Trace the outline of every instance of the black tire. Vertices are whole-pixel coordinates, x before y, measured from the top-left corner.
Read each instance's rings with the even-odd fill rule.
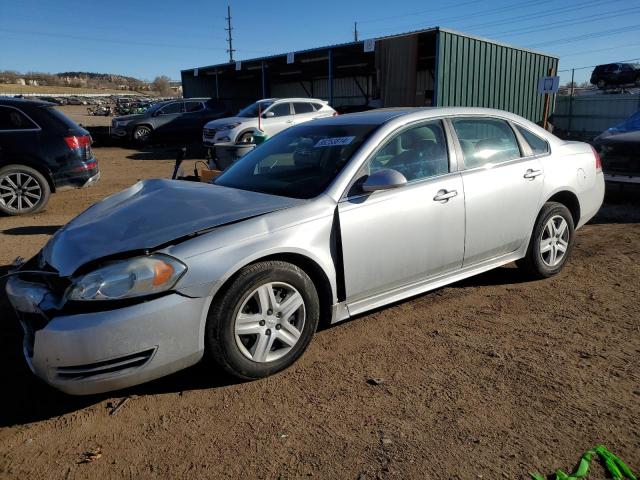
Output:
[[[135,127],[132,133],[132,139],[135,144],[139,146],[143,146],[150,143],[153,132],[149,126],[145,125],[140,125]]]
[[[634,84],[635,84],[636,87],[640,87],[640,76],[638,76],[635,80]]]
[[[607,84],[605,80],[603,79],[599,79],[597,82],[597,87],[600,89],[605,89],[607,88]]]
[[[253,143],[253,131],[245,131],[239,135],[236,143]]]
[[[46,178],[38,171],[30,167],[22,165],[15,164],[5,166],[0,169],[0,213],[13,216],[19,215],[34,214],[40,212],[47,204],[49,200],[51,192],[50,186]]]
[[[209,311],[205,331],[205,346],[208,358],[234,376],[244,380],[251,380],[266,377],[286,368],[295,362],[307,348],[316,330],[320,314],[320,306],[317,291],[312,281],[306,273],[295,265],[281,261],[267,261],[250,265],[242,269],[214,301]],[[255,362],[243,354],[236,341],[235,328],[236,318],[242,305],[255,289],[269,282],[284,282],[294,287],[303,298],[305,316],[304,325],[296,343],[284,356],[273,361]]]
[[[537,218],[529,243],[526,256],[516,262],[517,266],[526,274],[532,278],[540,279],[550,277],[560,272],[570,256],[574,244],[575,228],[572,215],[568,208],[562,204],[554,202],[547,202],[541,210]],[[568,236],[566,251],[564,253],[558,264],[553,266],[549,265],[541,252],[541,243],[548,222],[555,217],[562,217],[567,224]]]

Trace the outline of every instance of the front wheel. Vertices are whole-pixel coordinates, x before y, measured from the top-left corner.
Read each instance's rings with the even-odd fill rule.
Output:
[[[555,202],[546,202],[537,218],[525,257],[517,262],[517,265],[533,278],[546,278],[555,275],[562,269],[568,258],[574,243],[574,224],[572,215],[566,206]]]
[[[0,168],[0,212],[9,215],[33,214],[42,210],[48,202],[51,190],[49,184],[44,176],[39,172],[33,168],[22,165],[9,165],[4,167]]]
[[[317,291],[309,276],[297,266],[281,261],[268,261],[250,265],[241,270],[231,284],[214,303],[210,310],[205,331],[205,344],[210,358],[234,376],[247,380],[265,377],[284,369],[294,363],[306,349],[317,327],[320,309]]]
[[[602,79],[601,79],[597,81],[597,87],[600,89],[605,89],[605,88],[607,85],[607,83]]]
[[[133,132],[132,136],[135,143],[140,146],[148,144],[151,141],[152,131],[150,127],[143,125],[136,127]]]

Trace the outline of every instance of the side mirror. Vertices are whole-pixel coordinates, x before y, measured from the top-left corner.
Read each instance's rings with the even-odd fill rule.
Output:
[[[387,190],[397,188],[405,185],[407,181],[404,175],[397,170],[389,169],[381,169],[370,175],[362,185],[362,190],[365,192],[373,192],[381,190]]]
[[[275,116],[275,113],[271,111],[263,113],[262,117],[265,118],[270,118]]]

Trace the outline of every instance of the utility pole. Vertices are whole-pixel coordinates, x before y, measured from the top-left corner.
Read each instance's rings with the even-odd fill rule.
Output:
[[[235,51],[232,46],[232,35],[231,16],[231,12],[230,5],[228,5],[228,14],[226,18],[228,27],[225,29],[228,33],[228,37],[227,40],[229,47],[227,51],[229,54],[229,62],[232,63],[234,62],[233,54]]]
[[[354,41],[357,42],[358,40],[358,33],[357,26],[357,22],[358,21],[354,22]]]

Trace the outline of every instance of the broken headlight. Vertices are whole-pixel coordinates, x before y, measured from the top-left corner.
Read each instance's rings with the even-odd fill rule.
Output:
[[[131,259],[111,262],[89,273],[77,278],[68,290],[67,299],[75,301],[88,301],[115,300],[157,294],[171,289],[187,269],[185,265],[176,259],[165,255],[156,254],[148,256],[136,257]]]

